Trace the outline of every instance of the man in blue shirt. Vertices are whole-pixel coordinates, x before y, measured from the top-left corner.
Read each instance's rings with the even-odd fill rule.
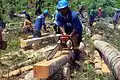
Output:
[[[74,40],[75,42],[75,44],[79,46],[80,42],[82,42],[82,24],[78,17],[77,13],[78,14],[79,13],[70,10],[70,8],[68,6],[68,2],[65,0],[60,0],[58,3],[57,7],[58,11],[56,15],[56,20],[57,24],[60,28],[62,34],[65,35],[69,35],[70,38],[71,36],[72,40],[74,38],[73,42]]]
[[[113,18],[114,30],[116,30],[118,25],[118,23],[120,19],[120,9],[117,9],[117,10],[114,15]]]
[[[40,31],[43,25],[45,27],[43,27],[46,32],[48,32],[46,29],[46,27],[45,20],[48,14],[48,10],[45,10],[42,14],[38,16],[35,22],[34,29],[34,35],[33,33],[34,37],[40,37],[41,35]]]

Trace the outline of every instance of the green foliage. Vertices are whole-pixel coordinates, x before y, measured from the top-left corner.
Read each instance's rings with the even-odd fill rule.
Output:
[[[51,14],[56,10],[56,5],[57,1],[53,0],[44,0],[44,3],[42,5],[42,11],[44,11],[44,9],[48,9]]]
[[[119,8],[120,4],[120,0],[95,0],[97,1],[93,0],[68,0],[70,4],[70,6],[72,9],[73,10],[78,11],[78,5],[85,5],[89,8],[87,9],[91,9],[92,8],[97,10],[99,8],[97,7],[102,7],[104,11],[105,15],[107,14],[111,16],[112,16],[113,12],[114,11],[111,11],[113,7],[115,7]],[[4,18],[5,21],[9,20],[8,19],[8,17],[6,18],[5,16],[9,16],[7,15],[11,12],[16,12],[18,13],[22,11],[23,10],[27,10],[33,17],[35,13],[35,2],[38,0],[31,0],[34,1],[31,5],[33,5],[33,8],[28,9],[27,6],[28,4],[29,6],[29,0],[0,0],[0,17]],[[56,9],[57,1],[59,0],[43,0],[41,5],[41,10],[43,11],[44,9],[48,9],[50,12],[50,14],[53,14]]]

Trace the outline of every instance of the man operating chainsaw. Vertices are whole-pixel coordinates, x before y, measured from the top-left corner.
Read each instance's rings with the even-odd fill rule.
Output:
[[[68,35],[71,39],[72,37],[72,39],[74,43],[74,45],[75,43],[78,47],[81,41],[82,43],[82,24],[80,20],[79,19],[77,14],[79,13],[72,11],[71,11],[68,5],[68,2],[65,0],[60,0],[57,5],[57,9],[58,11],[56,15],[56,23],[57,21],[59,28],[60,26],[61,33],[64,35]]]
[[[81,41],[82,43],[82,24],[78,17],[78,13],[70,10],[69,5],[68,7],[68,2],[65,0],[60,0],[57,5],[57,8],[58,12],[56,14],[56,21],[58,24],[58,25],[60,28],[61,33],[65,36],[69,36],[72,40],[74,47],[78,47],[80,44]],[[79,54],[78,54],[73,57],[75,58],[73,59],[78,60],[78,58]],[[75,53],[78,53],[78,49],[74,49]]]

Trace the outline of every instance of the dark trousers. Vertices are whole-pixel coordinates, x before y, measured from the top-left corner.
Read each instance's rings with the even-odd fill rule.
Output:
[[[79,34],[77,41],[78,47],[81,41],[82,43],[82,34],[83,33]]]
[[[41,32],[36,30],[34,30],[33,37],[33,38],[37,38],[41,37]]]
[[[60,34],[60,29],[54,22],[53,27],[56,34]]]
[[[117,20],[113,20],[114,28],[115,31],[117,28],[117,24],[118,24]]]

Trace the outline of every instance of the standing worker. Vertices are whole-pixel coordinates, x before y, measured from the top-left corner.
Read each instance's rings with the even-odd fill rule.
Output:
[[[33,33],[33,28],[31,18],[29,14],[28,14],[24,9],[22,13],[25,14],[25,18],[24,22],[22,26],[22,31],[24,34]]]
[[[5,27],[5,23],[4,23],[2,18],[0,16],[0,49],[4,49],[5,50],[7,46],[7,42],[3,41],[3,37],[2,34],[3,30]]]
[[[120,18],[120,9],[116,9],[118,10],[114,13],[113,19],[114,29],[115,31],[117,29]]]
[[[98,9],[98,18],[101,18],[102,16],[102,8],[100,6]]]
[[[38,16],[35,22],[34,28],[34,32],[33,36],[36,37],[40,37],[41,36],[41,32],[40,31],[43,25],[44,30],[47,32],[48,32],[46,28],[46,25],[45,20],[49,13],[48,10],[44,10],[42,14]]]
[[[56,22],[57,22],[59,27],[60,27],[61,32],[63,35],[67,35],[71,38],[73,39],[71,40],[75,41],[73,43],[77,45],[75,46],[79,46],[80,42],[82,42],[82,24],[80,20],[79,19],[77,14],[79,13],[72,11],[71,11],[68,5],[68,2],[65,0],[60,0],[57,5],[58,13],[57,11],[56,18]],[[74,59],[78,59],[78,55],[74,55]]]

